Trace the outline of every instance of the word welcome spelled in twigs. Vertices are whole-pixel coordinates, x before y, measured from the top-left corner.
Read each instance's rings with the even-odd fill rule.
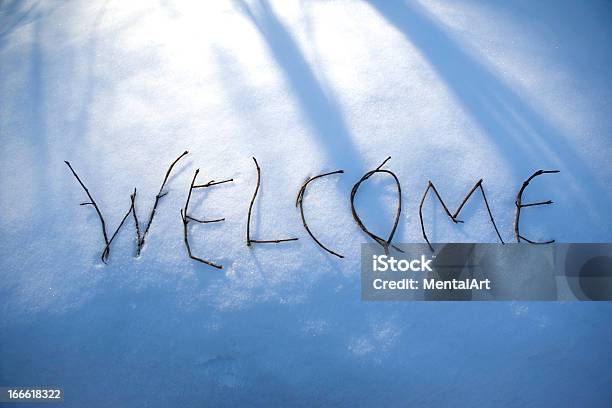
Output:
[[[392,243],[400,218],[402,207],[402,197],[401,184],[395,173],[390,170],[383,168],[392,157],[388,157],[378,167],[365,173],[354,185],[350,194],[350,201],[353,218],[361,230],[388,253],[391,248],[404,252]],[[384,238],[370,231],[364,224],[355,207],[355,200],[360,187],[375,174],[387,175],[393,179],[397,189],[397,205],[393,226],[388,236]],[[79,205],[93,207],[100,222],[104,245],[101,257],[102,263],[107,263],[110,256],[111,244],[131,214],[133,218],[136,234],[136,256],[140,255],[161,199],[169,193],[165,190],[170,175],[175,166],[189,151],[185,151],[170,163],[143,230],[138,218],[136,207],[137,190],[135,187],[130,197],[130,205],[116,229],[109,234],[104,216],[92,195],[69,161],[64,161],[73,175],[89,199]],[[191,215],[189,208],[191,197],[194,190],[203,189],[235,181],[231,178],[220,181],[211,180],[203,184],[196,183],[199,172],[198,168],[193,175],[184,207],[179,211],[183,226],[183,235],[187,254],[191,259],[218,269],[222,269],[222,265],[193,254],[189,238],[190,223],[204,224],[222,222],[225,218],[206,220]],[[419,217],[423,238],[433,252],[434,248],[427,235],[423,215],[423,208],[430,190],[440,203],[447,216],[455,223],[463,223],[458,217],[467,202],[477,190],[481,193],[492,225],[501,243],[505,244],[496,224],[483,187],[483,179],[480,179],[466,195],[454,213],[450,211],[433,183],[429,181],[419,205]],[[525,241],[530,244],[550,244],[556,240],[536,241],[527,238],[520,233],[520,222],[521,210],[527,207],[554,204],[551,200],[526,204],[522,202],[523,193],[531,181],[540,175],[558,173],[558,170],[538,170],[523,183],[517,195],[515,203],[516,208],[514,226],[514,234],[517,242]],[[342,169],[317,175],[308,179],[299,189],[295,204],[299,211],[304,228],[313,241],[326,252],[338,258],[345,258],[338,252],[331,249],[317,238],[308,225],[304,212],[304,197],[309,184],[321,178],[345,173]],[[246,224],[246,246],[251,247],[255,244],[279,244],[298,240],[298,238],[266,239],[254,239],[251,235],[251,220],[255,201],[261,185],[261,169],[255,157],[253,159],[257,174],[256,186],[248,208]]]

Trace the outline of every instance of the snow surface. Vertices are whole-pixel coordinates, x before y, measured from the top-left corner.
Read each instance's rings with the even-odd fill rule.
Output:
[[[55,385],[65,387],[66,407],[277,405],[612,406],[611,303],[369,303],[359,301],[359,244],[368,241],[350,217],[349,190],[362,174],[392,156],[387,166],[399,176],[404,196],[397,242],[422,242],[418,214],[420,196],[431,179],[452,208],[481,176],[503,238],[512,241],[515,195],[523,180],[538,168],[562,170],[535,180],[526,192],[526,201],[553,199],[555,205],[526,209],[523,221],[526,236],[563,242],[610,242],[612,238],[612,148],[611,131],[612,7],[605,1],[426,2],[312,1],[253,2],[105,1],[0,1],[0,385]],[[98,260],[104,244],[94,209],[77,205],[87,198],[62,161],[69,160],[90,189],[112,229],[118,224],[137,186],[139,218],[147,216],[169,163],[186,149],[191,152],[176,166],[140,258],[135,258],[133,223],[128,223],[113,244],[108,266]],[[464,210],[465,225],[453,226],[432,199],[424,213],[433,242],[496,242],[481,199],[474,199]],[[367,224],[382,234],[389,230],[396,203],[395,185],[378,175],[360,190],[357,205]],[[180,215],[195,168],[200,168],[200,180],[234,178],[236,182],[193,193],[191,215],[227,219],[224,223],[190,227],[194,253],[225,265],[221,272],[186,257]],[[347,256],[343,261],[327,255],[305,234],[294,201],[300,186],[308,176],[339,169],[347,173],[312,182],[303,202],[310,226],[324,243]],[[298,242],[249,248],[245,244],[246,215],[257,175],[251,156],[257,157],[262,169],[262,185],[253,217],[254,238],[300,237]]]

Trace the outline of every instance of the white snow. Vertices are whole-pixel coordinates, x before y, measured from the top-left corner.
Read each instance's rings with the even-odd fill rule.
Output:
[[[537,169],[559,169],[562,173],[538,177],[526,191],[525,201],[554,200],[555,205],[525,210],[522,223],[526,236],[563,242],[609,242],[612,238],[611,52],[612,8],[606,2],[457,2],[279,1],[181,2],[177,1],[31,2],[19,0],[0,2],[0,385],[55,384],[65,387],[67,406],[182,406],[245,403],[273,405],[375,403],[476,405],[496,399],[518,405],[546,396],[552,405],[581,397],[581,405],[605,405],[612,397],[603,385],[610,382],[610,304],[466,304],[366,303],[359,300],[359,245],[367,240],[351,217],[349,191],[361,175],[392,155],[386,167],[398,174],[404,196],[396,242],[422,242],[417,206],[430,179],[453,209],[480,177],[504,240],[513,241],[514,198],[522,182]],[[169,163],[186,149],[190,152],[175,168],[140,258],[136,258],[132,219],[114,241],[108,266],[98,261],[104,244],[94,209],[77,205],[88,199],[63,162],[69,160],[97,200],[112,232],[129,206],[132,189],[138,187],[137,212],[145,220]],[[461,226],[452,225],[431,197],[425,212],[428,233],[433,242],[497,242],[480,197],[466,205]],[[375,231],[387,235],[396,206],[395,184],[380,175],[359,190],[358,211]],[[190,209],[193,216],[227,219],[224,223],[190,226],[193,253],[224,265],[222,272],[190,260],[185,253],[180,215],[195,168],[201,182],[233,178],[236,182],[194,192]],[[322,242],[346,256],[342,261],[322,251],[303,230],[294,198],[307,177],[339,169],[346,172],[312,182],[303,201],[308,222]],[[262,184],[253,215],[254,239],[300,237],[298,242],[248,248],[245,244],[246,217],[257,176],[251,157],[255,155],[262,169]]]

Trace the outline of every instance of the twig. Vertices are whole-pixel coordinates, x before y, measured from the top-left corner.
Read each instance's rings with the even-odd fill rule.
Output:
[[[389,156],[375,169],[365,173],[359,181],[353,186],[350,197],[352,214],[355,220],[364,233],[370,237],[384,248],[386,254],[388,252],[390,246],[402,253],[405,252],[391,243],[398,225],[401,212],[401,200],[402,202],[401,186],[398,178],[393,172],[382,168],[391,157]],[[395,220],[393,227],[387,239],[386,240],[368,230],[363,223],[356,211],[354,202],[356,194],[361,184],[377,173],[386,173],[392,176],[396,184],[398,192],[398,202]]]
[[[502,245],[506,245],[502,238],[497,227],[493,216],[487,199],[484,190],[482,186],[482,178],[479,182],[479,186],[489,215],[490,219],[498,237],[502,244]],[[457,216],[458,214],[459,210],[458,212],[457,210]],[[467,201],[467,198],[464,200]]]
[[[551,204],[555,203],[551,200],[546,200],[548,201],[532,203],[528,204],[521,204],[522,209],[523,208],[532,206],[545,205]]]
[[[185,151],[171,163],[166,173],[163,181],[159,191],[155,198],[155,201],[148,220],[146,226],[142,235],[139,234],[137,245],[137,256],[139,256],[144,245],[146,236],[148,233],[152,223],[157,207],[159,200],[167,194],[167,192],[162,192],[173,168],[178,161],[189,153]],[[135,222],[137,219],[135,216]],[[137,226],[138,230],[140,228]]]
[[[284,242],[295,241],[299,239],[297,238],[286,238],[286,239],[266,240],[255,240],[251,239],[250,242],[251,243],[270,244],[276,244]]]
[[[441,204],[445,212],[451,219],[455,223],[463,223],[462,220],[457,219],[461,211],[469,199],[477,189],[480,189],[486,207],[491,221],[497,235],[502,244],[505,244],[500,234],[493,217],[484,189],[482,185],[484,179],[480,179],[471,189],[466,195],[457,209],[452,215],[435,186],[430,180],[420,202],[419,211],[420,222],[423,236],[429,247],[433,253],[434,249],[427,236],[424,225],[423,214],[422,212],[425,200],[430,189],[432,190]]]
[[[199,172],[199,169],[197,169],[192,180],[184,208],[180,210],[181,217],[183,224],[184,240],[187,251],[190,258],[213,267],[222,270],[223,266],[214,262],[203,259],[194,255],[193,254],[190,246],[188,232],[188,223],[192,221],[200,223],[211,223],[224,221],[226,218],[211,220],[200,220],[188,215],[188,209],[193,189],[196,188],[195,181]],[[197,188],[208,187],[224,183],[233,181],[233,178],[219,182],[210,182],[205,185],[198,186]]]
[[[340,258],[344,258],[344,256],[339,254],[323,245],[314,235],[311,231],[307,224],[304,213],[303,204],[304,195],[307,187],[309,183],[316,179],[335,174],[341,174],[345,172],[343,170],[339,170],[331,172],[318,175],[309,179],[303,184],[298,193],[296,200],[296,208],[299,204],[301,218],[303,223],[304,227],[313,240],[322,248],[329,253],[336,256]]]
[[[193,217],[189,216],[185,217],[189,220],[200,223],[214,223],[218,222],[225,221],[225,218],[216,219],[212,220],[203,220],[197,219]]]
[[[136,209],[135,205],[136,197],[136,188],[135,188],[133,193],[131,196],[132,207],[132,211],[137,237],[137,255],[139,254],[138,249],[139,244],[141,241],[141,232]]]
[[[538,241],[533,241],[521,235],[519,235],[519,238],[531,244],[539,245],[548,244],[554,243],[555,241],[554,239],[552,240],[537,242]]]
[[[225,180],[217,182],[214,180],[212,180],[205,184],[201,185],[194,185],[193,188],[206,188],[212,186],[235,181],[232,179],[228,179],[226,180]]]
[[[110,252],[110,246],[116,236],[125,222],[131,212],[135,214],[135,206],[136,187],[133,193],[134,194],[130,195],[131,200],[131,204],[128,210],[122,219],[116,230],[115,230],[106,246],[105,247],[102,254],[101,259],[104,263],[107,263]],[[138,223],[137,226],[137,234],[139,234]]]
[[[556,241],[554,240],[543,241],[539,242],[533,241],[521,235],[519,229],[521,210],[523,208],[533,206],[545,205],[554,204],[551,200],[526,204],[522,204],[522,196],[524,191],[531,181],[536,177],[545,174],[559,173],[559,170],[537,170],[525,181],[523,183],[517,195],[517,198],[515,202],[516,209],[514,226],[515,234],[516,241],[520,243],[521,239],[529,243],[534,244],[548,244],[553,243]]]
[[[284,242],[295,241],[299,238],[291,238],[271,240],[255,240],[250,238],[250,229],[252,210],[260,185],[261,171],[257,161],[255,157],[252,157],[256,166],[257,172],[257,182],[255,190],[249,206],[247,221],[246,241],[248,246],[250,247],[252,243],[267,244],[276,244]]]
[[[97,204],[87,188],[84,184],[79,177],[76,172],[68,161],[65,161],[66,165],[68,166],[72,173],[86,193],[90,201],[86,203],[82,203],[79,205],[92,205],[95,209],[101,224],[104,241],[107,248],[109,244],[109,241],[106,229],[106,224],[101,212]]]

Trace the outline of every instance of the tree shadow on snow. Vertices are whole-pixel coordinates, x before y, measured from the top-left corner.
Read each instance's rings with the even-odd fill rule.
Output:
[[[366,0],[370,6],[422,53],[468,114],[486,132],[505,158],[514,176],[523,179],[539,168],[561,168],[562,177],[570,183],[564,194],[580,194],[585,207],[584,216],[589,217],[594,221],[597,214],[605,214],[612,204],[609,193],[581,157],[577,155],[570,139],[539,113],[501,78],[483,63],[479,62],[465,50],[425,8],[415,2],[381,2]]]
[[[265,0],[259,0],[252,6],[243,0],[233,0],[237,7],[258,31],[284,77],[301,112],[309,124],[313,135],[327,154],[329,161],[335,164],[333,169],[313,169],[313,171],[330,171],[340,167],[347,172],[338,179],[339,187],[348,194],[354,182],[366,172],[380,163],[368,164],[363,162],[361,154],[356,146],[340,107],[333,94],[332,90],[324,86],[316,76],[298,44],[289,30],[278,17],[270,4]],[[383,209],[379,203],[370,203],[371,205],[361,211],[373,214],[392,214],[393,208]],[[395,237],[399,238],[403,236],[404,222],[398,225]],[[391,215],[380,222],[385,226]],[[383,230],[382,234],[386,236],[389,227]]]

